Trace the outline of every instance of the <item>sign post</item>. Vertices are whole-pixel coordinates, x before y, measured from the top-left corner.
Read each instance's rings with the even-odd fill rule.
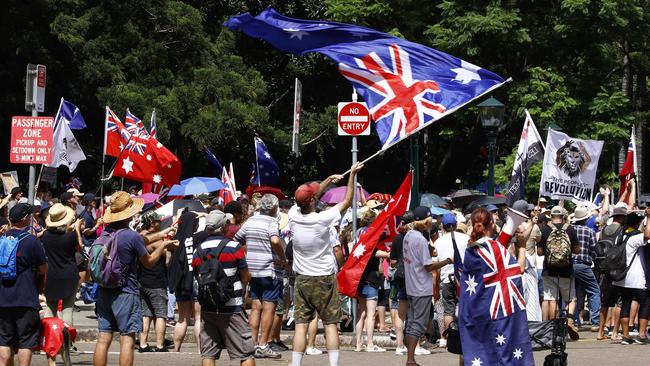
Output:
[[[26,111],[31,112],[32,117],[37,117],[39,112],[43,112],[44,108],[46,79],[46,65],[40,65],[28,64],[26,74],[26,90],[25,107]],[[10,160],[14,163],[30,163],[29,174],[28,200],[30,205],[33,205],[35,194],[34,190],[35,186],[35,167],[33,163],[47,164],[51,162],[51,151],[53,128],[53,117],[50,117],[49,130],[49,142],[47,146],[36,146],[30,147],[38,151],[31,155],[35,160],[30,161],[18,161]],[[14,160],[13,145],[16,141],[14,138],[14,118],[24,118],[26,117],[12,117],[12,151],[9,156]],[[38,154],[40,148],[47,149],[48,157],[44,156],[42,152]],[[46,131],[38,131],[43,133],[43,138],[39,137],[39,141],[46,141],[45,137]],[[37,161],[36,156],[47,160],[43,162]],[[31,131],[32,133],[35,137],[36,131]],[[22,136],[28,138],[30,136]]]
[[[296,156],[300,156],[299,147],[299,142],[300,120],[301,111],[302,89],[302,85],[299,79],[297,78],[295,79],[294,102],[293,121],[292,144],[292,152]]]

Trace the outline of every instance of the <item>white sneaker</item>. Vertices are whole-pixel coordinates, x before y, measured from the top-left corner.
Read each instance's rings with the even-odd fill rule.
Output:
[[[320,355],[324,353],[320,350],[316,348],[306,348],[305,353],[307,355]]]
[[[430,351],[426,349],[421,347],[418,345],[415,350],[415,355],[430,355],[431,353]]]
[[[439,341],[439,347],[441,348],[445,348],[447,345],[447,340],[443,338],[442,337]]]
[[[395,354],[398,355],[406,355],[407,353],[407,349],[404,345],[404,347],[397,347],[395,351]]]

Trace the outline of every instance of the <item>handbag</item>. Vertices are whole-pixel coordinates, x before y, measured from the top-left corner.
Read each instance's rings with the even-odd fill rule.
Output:
[[[450,324],[443,334],[447,339],[447,349],[449,353],[455,354],[462,355],[462,346],[461,342],[459,329],[458,324],[455,318]]]

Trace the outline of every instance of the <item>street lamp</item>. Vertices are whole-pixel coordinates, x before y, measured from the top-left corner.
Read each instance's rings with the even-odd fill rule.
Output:
[[[505,110],[504,105],[492,96],[478,105],[480,112],[481,123],[483,127],[487,132],[488,143],[489,161],[488,184],[488,196],[494,196],[495,192],[494,183],[494,165],[497,134],[498,130],[502,124]]]

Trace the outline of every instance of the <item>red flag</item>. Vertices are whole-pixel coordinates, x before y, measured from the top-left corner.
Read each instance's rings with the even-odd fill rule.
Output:
[[[360,279],[381,236],[391,218],[395,216],[402,216],[407,209],[410,203],[412,172],[409,172],[404,180],[390,201],[389,201],[384,209],[370,225],[365,233],[362,234],[356,246],[352,249],[351,254],[343,267],[337,276],[339,292],[350,297],[357,297],[357,291]]]
[[[129,141],[130,134],[120,120],[108,106],[106,107],[105,126],[105,134],[104,155],[114,156],[115,157],[119,156],[124,145],[123,145],[122,141]]]
[[[631,137],[628,147],[625,161],[619,174],[620,183],[619,200],[625,202],[629,205],[634,204],[636,197],[636,192],[627,193],[627,187],[630,181],[635,179],[637,171],[635,134],[634,128],[632,128]]]
[[[225,205],[232,201],[236,200],[236,192],[234,184],[232,171],[232,163],[230,166],[230,172],[227,171],[225,166],[223,167],[222,176],[222,182],[228,187],[219,191],[219,197],[221,204]]]
[[[155,138],[151,137],[149,139],[149,144],[157,159],[158,165],[159,182],[157,176],[153,183],[169,186],[179,183],[182,170],[182,164],[175,154],[174,154]]]
[[[41,319],[41,332],[39,344],[41,350],[51,357],[55,357],[59,352],[63,346],[70,346],[69,345],[64,345],[64,335],[63,331],[67,328],[69,336],[69,342],[71,343],[75,341],[76,337],[76,329],[59,318],[55,317],[50,317]]]

